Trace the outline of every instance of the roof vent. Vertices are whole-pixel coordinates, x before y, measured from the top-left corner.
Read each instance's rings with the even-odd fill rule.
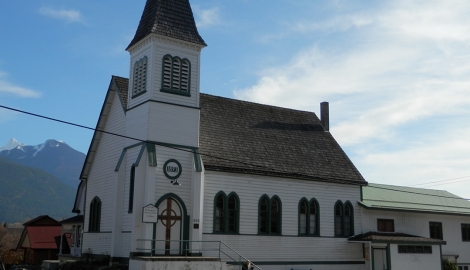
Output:
[[[321,112],[320,110],[321,118],[321,123],[325,131],[329,131],[329,103],[327,102],[321,102],[320,105]]]

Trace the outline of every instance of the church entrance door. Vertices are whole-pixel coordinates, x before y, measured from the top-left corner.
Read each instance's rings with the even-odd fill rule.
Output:
[[[183,253],[181,251],[182,243],[180,242],[182,233],[182,213],[181,208],[177,201],[171,198],[167,198],[166,200],[162,201],[158,207],[160,213],[158,217],[158,223],[157,227],[155,249],[156,247],[155,253],[163,255],[179,255]]]

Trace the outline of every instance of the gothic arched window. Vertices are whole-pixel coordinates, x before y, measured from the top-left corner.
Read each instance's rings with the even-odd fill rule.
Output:
[[[102,205],[101,201],[99,197],[94,197],[90,204],[89,224],[89,228],[88,231],[91,232],[99,232],[100,230],[101,209],[101,205]]]
[[[221,191],[215,196],[214,203],[214,233],[239,233],[239,205],[240,203],[237,194],[233,192],[228,195]]]

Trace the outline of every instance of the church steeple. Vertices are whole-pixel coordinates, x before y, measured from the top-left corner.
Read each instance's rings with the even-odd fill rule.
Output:
[[[207,45],[199,34],[195,23],[193,14],[190,5],[189,0],[147,0],[137,31],[133,39],[127,48],[128,49],[148,35],[152,33],[189,42],[205,46]]]

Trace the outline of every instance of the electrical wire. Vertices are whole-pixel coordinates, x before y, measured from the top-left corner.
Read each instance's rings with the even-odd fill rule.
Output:
[[[1,105],[0,104],[0,108],[2,108],[37,117],[49,120],[90,130],[104,133],[124,138],[135,140],[141,142],[148,142],[148,141],[140,139],[135,138],[128,136],[93,128],[78,124],[54,118],[25,111]],[[369,188],[383,189],[385,190],[396,191],[418,195],[422,195],[438,197],[453,199],[460,199],[470,201],[470,199],[463,198],[459,197],[454,197],[438,195],[408,191],[399,190],[390,188],[371,186]],[[276,171],[275,169],[265,166],[224,158],[208,154],[198,153],[200,155],[214,158],[227,161],[234,162],[242,164],[265,169],[269,169],[271,171]],[[170,146],[166,144],[162,144],[157,142],[152,142],[160,146],[187,152],[194,153],[192,150],[183,149],[175,146]],[[318,178],[313,176],[300,173],[296,175],[311,178]],[[327,179],[321,178],[325,180],[332,182],[337,182],[342,180],[340,179]],[[444,180],[442,182],[447,181],[465,178],[470,176],[466,176],[457,178]],[[284,170],[277,172],[287,173],[291,173]],[[428,184],[432,183],[441,182],[442,181],[438,181],[428,183]],[[417,184],[418,185],[426,184],[427,183]]]

